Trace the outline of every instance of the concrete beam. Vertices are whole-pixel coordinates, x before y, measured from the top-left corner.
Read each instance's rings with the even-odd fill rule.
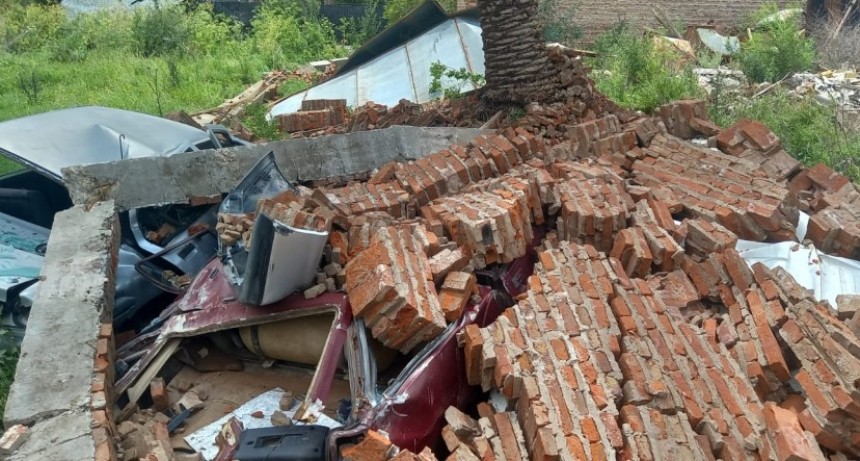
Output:
[[[112,323],[115,288],[114,280],[120,236],[118,219],[113,203],[99,203],[87,211],[80,205],[57,214],[49,241],[42,269],[39,291],[31,310],[14,381],[7,401],[3,423],[7,427],[18,423],[32,425],[28,439],[12,459],[92,459],[95,447],[91,426],[93,406],[106,405],[93,400],[94,366],[101,325]]]
[[[476,129],[444,128],[427,128],[398,126],[385,129],[311,138],[302,138],[270,143],[265,145],[181,154],[168,157],[154,157],[67,168],[62,172],[74,204],[89,204],[112,199],[121,210],[172,203],[189,203],[197,199],[219,196],[232,190],[256,162],[269,151],[273,151],[279,168],[291,180],[319,180],[331,177],[347,176],[368,172],[388,162],[422,157],[445,148],[452,144],[466,144],[484,131]]]

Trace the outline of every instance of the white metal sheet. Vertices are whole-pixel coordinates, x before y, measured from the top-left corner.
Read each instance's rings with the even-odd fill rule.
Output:
[[[284,99],[273,106],[268,115],[270,117],[298,111],[304,99],[345,99],[349,107],[361,106],[370,101],[389,106],[396,105],[402,98],[418,103],[424,103],[432,100],[429,90],[431,79],[430,66],[433,62],[438,61],[453,69],[465,68],[473,73],[484,74],[485,70],[480,26],[475,19],[461,17],[449,20],[400,46],[381,55],[354,70]],[[462,91],[476,89],[470,84],[465,84]]]
[[[860,262],[845,258],[832,256],[821,253],[813,246],[805,246],[795,242],[765,243],[740,240],[737,245],[738,253],[751,265],[759,261],[770,268],[779,266],[788,271],[801,286],[813,290],[816,299],[829,301],[831,307],[836,308],[836,298],[841,294],[860,294]]]

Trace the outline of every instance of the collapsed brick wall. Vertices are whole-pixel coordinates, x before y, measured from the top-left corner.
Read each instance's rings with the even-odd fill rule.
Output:
[[[649,8],[650,4],[658,5],[669,14],[672,19],[681,20],[685,23],[706,23],[713,20],[717,25],[734,26],[740,25],[748,15],[757,11],[760,7],[773,3],[765,0],[752,0],[748,1],[734,0],[704,1],[700,0],[694,1],[665,0],[655,1],[648,4],[632,0],[620,0],[612,2],[603,2],[595,0],[565,0],[560,4],[564,7],[571,7],[575,9],[575,23],[583,30],[583,43],[592,43],[596,37],[623,19],[637,30],[648,28],[657,29],[661,27]],[[785,2],[780,2],[783,8]]]

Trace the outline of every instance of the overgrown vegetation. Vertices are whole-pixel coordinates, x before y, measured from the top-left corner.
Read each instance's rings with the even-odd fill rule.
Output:
[[[214,15],[209,4],[203,2],[189,10],[180,6],[162,6],[126,12],[114,11],[80,15],[70,20],[60,6],[0,0],[0,100],[0,120],[71,106],[92,104],[124,108],[154,114],[167,113],[181,109],[190,112],[214,106],[237,94],[247,85],[257,80],[268,70],[293,68],[314,60],[346,55],[345,43],[336,41],[335,26],[318,17],[319,4],[310,0],[264,0],[251,29],[245,31],[234,21]]]
[[[470,89],[480,87],[485,83],[485,79],[483,75],[470,72],[466,68],[452,69],[438,61],[431,64],[430,70],[431,80],[429,91],[430,95],[435,98],[456,99],[463,93],[466,88]]]
[[[646,111],[650,111],[668,102],[679,99],[702,96],[701,89],[689,63],[683,63],[677,54],[672,51],[656,47],[651,39],[636,32],[622,21],[596,40],[594,48],[598,55],[590,64],[596,69],[592,75],[599,90],[624,107]]]
[[[795,15],[762,23],[761,19],[780,11],[775,3],[764,7],[755,15],[757,28],[750,38],[741,45],[741,49],[737,56],[737,61],[740,68],[749,79],[754,82],[770,82],[777,81],[792,73],[811,69],[815,56],[815,49],[813,40],[806,36],[802,30],[799,16]]]

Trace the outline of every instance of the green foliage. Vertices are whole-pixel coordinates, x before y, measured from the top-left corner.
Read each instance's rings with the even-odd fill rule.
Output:
[[[191,34],[189,26],[186,22],[183,9],[179,6],[162,7],[157,5],[152,8],[140,9],[134,14],[131,25],[132,38],[135,51],[145,56],[161,56],[171,53],[182,53],[187,52]]]
[[[860,134],[849,134],[838,124],[836,114],[838,109],[834,106],[824,106],[809,98],[799,98],[790,94],[783,90],[778,90],[753,100],[728,97],[714,98],[711,107],[711,116],[714,121],[722,126],[729,126],[742,117],[760,121],[769,127],[782,141],[785,150],[807,165],[812,165],[823,162],[849,177],[854,181],[860,181],[860,158],[857,154],[860,150]]]
[[[458,98],[469,84],[476,87],[482,86],[485,82],[484,75],[469,72],[466,68],[454,69],[449,68],[440,62],[437,61],[431,64],[430,73],[432,78],[429,89],[430,95],[435,98],[443,97],[446,99],[454,99]]]
[[[300,0],[268,0],[263,2],[252,22],[253,30],[252,39],[258,52],[262,54],[271,68],[284,68],[293,67],[324,56],[334,56],[344,53],[343,49],[337,45],[333,26],[327,20],[318,18],[319,5]]]
[[[66,21],[66,14],[60,6],[47,6],[13,3],[5,7],[0,15],[0,43],[3,49],[13,52],[19,52],[25,50],[43,50],[56,39]]]
[[[285,136],[279,130],[276,124],[266,119],[266,115],[268,108],[262,104],[251,104],[245,110],[245,115],[243,121],[243,125],[249,129],[257,138],[268,140],[276,140],[281,139]]]
[[[343,18],[338,28],[343,38],[343,42],[348,45],[357,47],[367,42],[381,31],[385,25],[385,21],[377,13],[381,5],[380,0],[364,0],[360,3],[366,8],[363,16],[356,18]]]
[[[318,19],[318,4],[301,0],[268,0],[255,22],[258,27],[245,33],[235,22],[214,15],[209,2],[189,3],[183,8],[171,7],[150,8],[126,12],[110,11],[79,15],[70,20],[61,8],[25,4],[0,0],[0,91],[0,121],[59,108],[91,104],[122,108],[155,114],[172,112],[181,109],[191,112],[215,106],[237,94],[271,68],[291,68],[315,60],[343,56],[344,50],[337,45],[331,25]]]
[[[596,39],[595,48],[599,57],[590,62],[595,70],[592,75],[599,90],[624,107],[646,111],[650,111],[673,100],[697,97],[701,95],[698,80],[691,67],[682,63],[678,56],[671,51],[657,49],[649,37],[640,37],[624,23],[620,23]]]
[[[398,21],[422,4],[426,0],[386,0],[385,7],[383,15],[388,24],[392,24]],[[437,0],[446,11],[451,12],[456,11],[457,0]]]
[[[741,49],[737,59],[741,69],[750,80],[755,82],[777,81],[792,73],[810,69],[815,58],[815,49],[813,41],[805,35],[802,29],[799,17],[795,16],[782,20],[775,20],[761,25],[748,41],[742,43]],[[764,8],[756,17],[764,17],[778,10],[775,5]]]
[[[558,42],[569,46],[575,41],[582,37],[582,29],[574,23],[576,9],[576,5],[562,5],[560,0],[541,0],[538,5],[538,14],[539,20],[542,26],[543,37],[548,42]]]

